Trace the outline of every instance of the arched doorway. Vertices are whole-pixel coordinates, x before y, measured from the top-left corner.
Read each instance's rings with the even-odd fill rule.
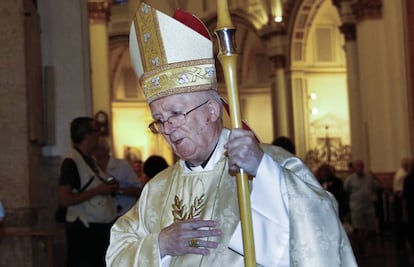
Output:
[[[350,156],[350,137],[346,66],[345,53],[343,48],[344,40],[339,30],[341,23],[337,10],[329,0],[311,1],[304,0],[301,4],[296,15],[291,35],[290,58],[290,72],[292,91],[293,96],[296,140],[301,144],[299,153],[303,155],[306,163],[313,169],[325,161],[334,166],[339,170],[346,169]]]

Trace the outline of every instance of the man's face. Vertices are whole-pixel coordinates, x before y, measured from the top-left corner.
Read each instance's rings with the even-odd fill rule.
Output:
[[[143,171],[143,162],[140,160],[135,160],[133,161],[132,162],[132,166],[134,170],[137,174],[141,175]]]
[[[363,175],[364,173],[364,164],[363,162],[358,160],[358,162],[357,160],[354,164],[354,168],[355,172],[359,175]]]
[[[154,120],[165,122],[161,133],[177,155],[182,158],[195,165],[201,164],[210,154],[213,150],[221,130],[221,124],[218,122],[219,118],[216,112],[218,104],[209,98],[207,94],[203,93],[189,93],[173,95],[156,100],[151,103],[150,107]],[[190,110],[207,101],[209,102],[201,106],[185,116],[184,121],[182,125],[174,126],[166,122],[171,116],[187,113]]]
[[[86,133],[85,137],[85,141],[89,142],[88,143],[88,145],[91,150],[95,149],[98,144],[99,137],[100,131],[99,133],[99,129],[95,121],[92,121],[90,125],[90,130]]]

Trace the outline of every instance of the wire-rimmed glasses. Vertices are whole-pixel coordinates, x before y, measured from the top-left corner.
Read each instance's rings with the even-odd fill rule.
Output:
[[[201,107],[209,102],[209,99],[201,104],[193,108],[186,112],[172,115],[169,117],[164,121],[159,120],[155,120],[148,125],[148,127],[151,131],[151,132],[156,134],[164,131],[164,124],[167,123],[172,127],[179,127],[183,125],[186,121],[186,116],[195,110]]]

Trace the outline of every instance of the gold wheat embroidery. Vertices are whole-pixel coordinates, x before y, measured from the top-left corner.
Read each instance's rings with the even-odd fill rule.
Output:
[[[179,221],[190,219],[191,219],[200,215],[205,205],[204,199],[205,195],[206,194],[204,194],[199,197],[195,197],[194,201],[188,209],[187,208],[185,204],[183,204],[183,200],[181,199],[177,196],[175,196],[174,201],[172,205],[172,214],[174,218],[174,222]]]

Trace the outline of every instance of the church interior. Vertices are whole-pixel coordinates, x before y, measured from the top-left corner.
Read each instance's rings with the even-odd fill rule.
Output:
[[[236,32],[235,41],[238,53],[237,76],[242,118],[254,131],[262,143],[271,143],[278,136],[287,136],[295,143],[297,156],[314,172],[323,162],[333,165],[341,179],[348,172],[348,162],[358,159],[363,160],[367,169],[377,176],[384,190],[384,199],[392,189],[392,179],[403,157],[412,157],[414,149],[414,1],[408,0],[229,0],[229,9]],[[161,135],[152,134],[147,126],[152,117],[130,62],[128,37],[132,18],[142,0],[17,0],[0,3],[0,70],[0,107],[1,141],[4,154],[0,155],[0,200],[5,210],[5,217],[0,223],[0,266],[63,266],[64,249],[64,227],[54,221],[54,212],[58,204],[57,195],[59,168],[62,158],[70,147],[69,124],[76,116],[90,116],[96,119],[103,133],[110,141],[114,156],[120,158],[134,157],[143,160],[154,154],[164,156],[170,165],[177,159]],[[214,34],[217,24],[217,5],[216,1],[162,0],[147,0],[146,3],[170,15],[178,8],[191,12],[203,21],[211,33],[216,56],[219,48]],[[218,90],[221,96],[227,99],[222,67],[217,59]],[[393,254],[385,260],[381,258],[378,266],[396,266],[397,256]],[[389,208],[385,205],[382,223],[390,223]]]

